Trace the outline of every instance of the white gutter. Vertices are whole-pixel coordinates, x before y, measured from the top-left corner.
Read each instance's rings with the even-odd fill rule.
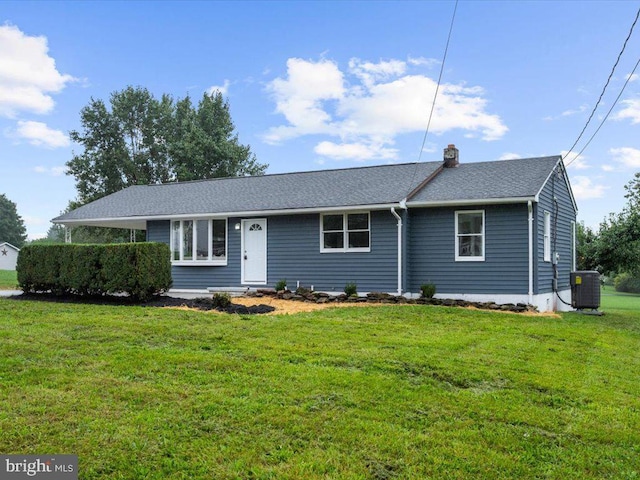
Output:
[[[247,217],[252,216],[277,215],[285,215],[315,213],[338,212],[351,212],[379,210],[383,210],[399,205],[396,203],[387,203],[383,204],[378,204],[304,208],[300,208],[269,210],[226,211],[220,212],[188,213],[176,214],[139,215],[110,217],[86,218],[62,218],[56,217],[50,221],[55,224],[84,225],[95,225],[109,223],[134,222],[140,222],[158,220],[171,220],[184,219],[215,218]],[[402,206],[400,201],[401,208],[406,208]]]
[[[398,296],[402,295],[402,220],[400,216],[395,212],[395,207],[391,207],[391,212],[397,220],[397,225],[398,229],[397,234],[397,259],[398,263],[397,272],[397,294]]]
[[[517,197],[495,198],[472,199],[448,200],[420,201],[410,201],[406,204],[408,208],[423,207],[433,207],[456,206],[482,205],[511,204],[519,204],[531,201],[537,201],[536,197],[531,196],[529,197]]]
[[[528,200],[528,295],[529,299],[528,303],[533,305],[533,220],[533,209],[532,202]]]

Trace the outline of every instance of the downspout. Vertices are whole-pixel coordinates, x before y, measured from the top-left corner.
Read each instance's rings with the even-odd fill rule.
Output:
[[[395,207],[391,207],[391,212],[397,221],[397,255],[398,259],[397,274],[397,295],[400,296],[402,295],[402,220],[400,216],[396,213]],[[400,205],[402,208],[402,201]]]
[[[532,201],[528,201],[528,298],[529,298],[528,302],[531,306],[533,303],[533,220],[533,210]]]

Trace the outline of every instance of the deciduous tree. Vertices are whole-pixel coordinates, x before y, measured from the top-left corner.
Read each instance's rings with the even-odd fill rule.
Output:
[[[0,194],[0,242],[7,242],[18,248],[21,248],[27,239],[26,230],[23,220],[18,214],[16,204],[7,198],[4,194]]]
[[[75,177],[79,204],[83,204],[132,185],[161,183],[229,176],[263,174],[267,166],[258,163],[249,146],[240,144],[229,111],[229,106],[220,93],[204,94],[196,109],[188,98],[174,102],[168,94],[157,99],[144,87],[128,87],[111,94],[109,107],[101,100],[92,99],[81,111],[81,130],[69,132],[71,139],[83,148],[82,152],[74,155],[67,165],[69,174]]]
[[[604,273],[616,273],[628,272],[636,278],[640,277],[640,173],[636,173],[633,179],[625,186],[628,202],[623,211],[617,214],[612,214],[601,223],[600,227],[597,252],[598,259]]]
[[[254,154],[250,151],[250,147],[240,144],[229,110],[229,105],[219,91],[212,94],[204,94],[196,108],[193,107],[189,96],[177,102],[174,119],[174,137],[169,147],[175,178],[179,181],[194,180],[208,178],[253,175],[263,175],[266,165],[258,163]]]
[[[598,235],[590,228],[583,223],[585,222],[579,222],[576,226],[576,237],[577,243],[576,247],[577,259],[577,270],[598,270],[598,259],[597,255],[598,243]]]

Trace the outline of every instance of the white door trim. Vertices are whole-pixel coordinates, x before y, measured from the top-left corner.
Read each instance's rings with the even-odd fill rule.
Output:
[[[241,219],[241,255],[240,259],[241,263],[241,284],[263,285],[267,284],[267,218],[252,218],[250,219]],[[245,234],[246,228],[255,223],[260,224],[264,232],[264,241],[262,246],[264,255],[264,260],[261,266],[261,278],[251,279],[247,279],[245,273],[245,266],[246,262],[245,257],[250,252],[246,252],[245,243]]]

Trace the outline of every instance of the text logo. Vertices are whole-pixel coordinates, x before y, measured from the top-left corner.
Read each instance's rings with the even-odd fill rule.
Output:
[[[0,455],[0,480],[35,479],[58,480],[78,480],[78,457],[75,455]]]

